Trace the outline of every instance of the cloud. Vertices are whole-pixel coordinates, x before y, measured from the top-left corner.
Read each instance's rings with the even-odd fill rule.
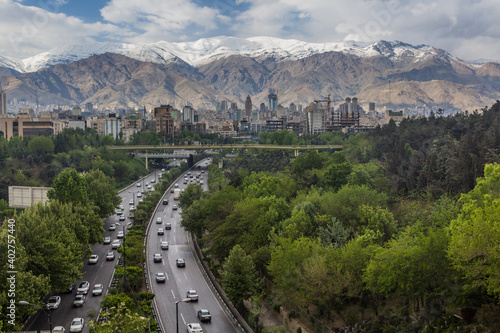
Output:
[[[155,42],[161,40],[172,41],[193,41],[203,37],[226,35],[241,37],[268,36],[283,38],[293,38],[313,42],[328,42],[352,39],[360,41],[373,42],[381,39],[402,41],[414,44],[427,44],[444,49],[453,54],[463,58],[500,58],[500,21],[496,16],[500,11],[500,1],[494,0],[309,0],[109,0],[101,10],[102,17],[96,19],[99,23],[87,23],[77,18],[65,15],[62,11],[65,0],[47,0],[38,7],[29,7],[13,0],[0,0],[0,31],[4,32],[0,37],[0,54],[18,57],[26,57],[54,47],[97,40],[107,40],[137,43]]]
[[[188,0],[148,0],[144,1],[128,0],[111,0],[101,11],[103,18],[113,24],[129,26],[136,32],[136,36],[129,41],[135,42],[155,42],[159,40],[165,40],[174,41],[183,35],[192,36],[191,38],[206,34],[212,30],[217,30],[219,25],[227,23],[230,20],[217,9],[203,5],[199,5]]]
[[[115,26],[101,23],[96,23],[88,24],[77,18],[68,16],[59,11],[59,7],[62,2],[57,0],[43,2],[40,7],[30,6],[25,6],[18,2],[10,0],[0,0],[0,33],[0,54],[17,58],[24,58],[47,50],[58,46],[81,43],[90,41],[97,37],[112,33],[114,34],[119,33],[119,29]]]

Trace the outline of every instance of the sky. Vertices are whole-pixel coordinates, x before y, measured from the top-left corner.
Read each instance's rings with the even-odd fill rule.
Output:
[[[380,40],[397,40],[416,45],[425,44],[446,50],[453,55],[466,60],[485,59],[500,60],[500,1],[496,0],[264,0],[112,0],[108,1],[90,0],[0,0],[0,55],[20,59],[32,56],[56,47],[99,41],[107,41],[140,44],[160,41],[183,42],[218,36],[250,37],[267,36],[313,42],[334,42],[350,40],[373,42]]]

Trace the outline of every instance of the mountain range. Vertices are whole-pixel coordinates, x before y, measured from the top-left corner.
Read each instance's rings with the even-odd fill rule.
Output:
[[[336,43],[314,43],[265,37],[246,38],[218,37],[187,43],[160,42],[140,45],[120,43],[97,43],[57,48],[26,59],[19,60],[0,56],[0,89],[7,92],[9,98],[28,99],[37,94],[40,104],[52,104],[73,105],[91,102],[97,107],[152,107],[168,103],[181,107],[187,103],[199,108],[214,109],[216,101],[227,100],[243,104],[247,95],[251,96],[255,107],[266,101],[269,87],[276,89],[280,104],[306,104],[329,95],[334,99],[356,96],[363,102],[373,102],[391,107],[422,106],[435,106],[466,109],[478,108],[493,104],[500,93],[500,62],[473,64],[457,58],[445,51],[426,45],[416,46],[400,42],[379,41],[375,43],[344,42]]]

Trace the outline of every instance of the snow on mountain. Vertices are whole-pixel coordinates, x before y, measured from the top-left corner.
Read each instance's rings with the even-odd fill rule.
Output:
[[[380,41],[372,44],[351,41],[324,43],[311,43],[297,40],[266,37],[241,38],[221,36],[222,37],[207,38],[192,42],[177,43],[161,41],[154,43],[137,45],[122,43],[93,43],[59,47],[23,60],[17,60],[0,56],[0,66],[12,68],[20,72],[32,72],[56,64],[65,64],[97,54],[109,52],[122,54],[134,59],[147,62],[162,63],[181,60],[192,66],[197,66],[208,63],[217,59],[233,55],[238,55],[256,58],[273,57],[276,61],[295,60],[305,58],[315,54],[333,51],[356,55],[361,57],[380,56],[386,56],[396,62],[402,57],[412,57],[417,61],[433,56],[446,56],[455,59],[444,51],[425,45],[414,46],[400,42],[394,42]]]

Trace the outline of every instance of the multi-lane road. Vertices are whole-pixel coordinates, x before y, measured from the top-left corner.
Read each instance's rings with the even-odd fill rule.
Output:
[[[106,255],[111,249],[111,244],[96,244],[91,246],[92,253],[100,256],[97,264],[88,265],[88,259],[84,259],[83,276],[80,280],[75,281],[76,288],[81,281],[88,281],[90,284],[90,289],[87,295],[85,304],[81,307],[73,308],[72,304],[77,291],[64,294],[53,294],[61,296],[61,304],[58,309],[51,311],[51,317],[52,327],[63,326],[68,331],[73,318],[79,317],[84,318],[86,324],[88,324],[88,314],[92,311],[97,314],[100,307],[100,303],[108,291],[115,265],[118,264],[119,254],[115,249],[115,259],[112,261],[106,261]],[[105,220],[104,226],[105,232],[102,237],[110,236],[111,241],[117,239],[118,231],[123,231],[126,233],[127,226],[130,221],[129,216],[131,205],[129,205],[130,200],[135,200],[135,207],[140,199],[136,195],[143,190],[149,191],[145,185],[153,179],[157,179],[153,186],[157,183],[160,172],[158,171],[149,175],[142,180],[135,183],[120,191],[118,195],[122,198],[123,212],[126,221],[119,221],[119,215],[112,215]],[[49,330],[49,326],[48,315],[40,310],[36,315],[32,316],[24,326],[23,331]],[[92,296],[92,290],[95,284],[104,284],[104,290],[102,296]],[[111,224],[115,224],[118,227],[113,232],[108,229]],[[89,329],[86,325],[83,331],[88,333]]]
[[[191,238],[181,225],[180,209],[173,210],[173,206],[179,203],[173,199],[172,190],[178,187],[174,184],[166,192],[163,198],[169,200],[167,205],[160,204],[153,217],[147,236],[146,256],[148,271],[148,278],[151,290],[156,296],[155,298],[159,319],[166,332],[176,332],[176,326],[179,325],[179,332],[186,332],[186,324],[191,323],[199,323],[197,312],[201,308],[210,310],[212,318],[211,323],[201,323],[204,332],[208,333],[215,332],[241,332],[237,325],[227,314],[207,283],[196,261],[190,245]],[[197,179],[204,182],[203,186],[205,190],[208,176],[207,171],[208,160],[204,160],[181,176],[176,183],[181,191],[191,183],[197,183]],[[186,298],[186,292],[191,289],[196,290],[200,299],[196,302],[183,302]],[[157,283],[155,277],[158,272],[165,273],[167,278],[165,283]],[[162,241],[169,241],[169,250],[162,250],[160,246]],[[179,257],[185,260],[185,267],[177,267],[176,261]],[[154,254],[162,254],[161,262],[154,262],[153,258]],[[188,184],[184,184],[184,178],[189,172],[192,174],[188,176]],[[158,235],[158,228],[164,228],[164,235]],[[171,224],[171,230],[165,230],[166,222]],[[162,224],[156,224],[157,217],[162,219]],[[178,308],[178,316],[176,316],[176,301]]]

